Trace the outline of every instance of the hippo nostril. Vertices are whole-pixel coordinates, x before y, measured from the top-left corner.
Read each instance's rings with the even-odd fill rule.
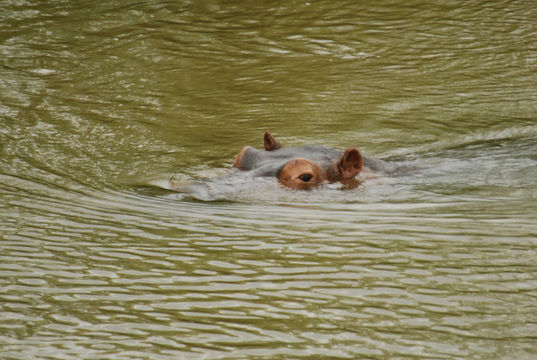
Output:
[[[298,177],[301,181],[308,182],[314,177],[310,174],[303,174]]]

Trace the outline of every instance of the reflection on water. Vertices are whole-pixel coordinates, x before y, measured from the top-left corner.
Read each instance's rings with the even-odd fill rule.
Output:
[[[0,345],[2,359],[79,358],[153,359],[427,358],[448,359],[531,358],[535,355],[537,278],[536,144],[536,8],[529,2],[449,2],[442,4],[375,2],[278,3],[238,5],[217,2],[169,3],[4,1],[0,6]],[[350,145],[409,170],[396,175],[370,179],[356,189],[343,191],[332,185],[308,193],[281,189],[274,179],[227,178],[234,155],[245,145],[260,146],[264,129],[270,129],[285,145],[322,144],[342,149]],[[184,194],[144,186],[209,179],[204,193]]]

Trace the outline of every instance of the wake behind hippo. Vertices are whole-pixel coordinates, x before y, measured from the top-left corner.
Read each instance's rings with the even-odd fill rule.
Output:
[[[280,184],[289,188],[303,190],[311,189],[327,183],[334,183],[339,182],[351,188],[358,185],[356,177],[361,171],[376,172],[387,172],[387,166],[383,161],[362,155],[358,149],[352,147],[343,152],[323,146],[315,145],[287,148],[283,147],[272,135],[268,130],[264,135],[264,150],[259,150],[249,146],[244,147],[235,157],[234,167],[242,171],[252,171],[255,177],[276,177]]]
[[[342,183],[344,189],[351,189],[357,187],[360,183],[356,176],[364,173],[368,177],[375,177],[381,174],[393,174],[393,166],[385,161],[365,156],[357,149],[352,147],[342,151],[319,145],[310,145],[295,147],[283,147],[272,135],[269,131],[265,131],[263,142],[264,150],[256,149],[250,146],[246,146],[236,155],[233,166],[235,171],[227,175],[210,180],[185,183],[170,182],[167,186],[159,182],[154,185],[189,195],[202,200],[210,200],[228,197],[242,188],[247,186],[252,179],[275,178],[282,187],[299,190],[309,190],[325,184],[334,183]]]

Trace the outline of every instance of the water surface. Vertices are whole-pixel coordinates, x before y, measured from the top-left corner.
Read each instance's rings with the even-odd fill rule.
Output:
[[[0,357],[4,359],[297,359],[301,358],[472,359],[533,359],[537,351],[537,249],[537,141],[537,22],[537,10],[532,2],[495,1],[401,2],[386,1],[278,2],[239,4],[220,2],[48,2],[4,1],[0,6]],[[281,189],[273,179],[243,179],[223,184],[217,179],[230,173],[234,155],[245,145],[260,146],[265,128],[287,145],[321,144],[341,149],[351,146],[414,171],[367,180],[358,189],[342,191],[333,185],[307,193]],[[150,185],[209,179],[217,184],[210,193],[191,196]]]

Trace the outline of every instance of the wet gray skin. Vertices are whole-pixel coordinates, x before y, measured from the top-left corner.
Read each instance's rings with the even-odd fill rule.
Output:
[[[235,168],[236,171],[219,178],[205,181],[199,181],[192,183],[172,187],[174,191],[191,194],[199,199],[211,199],[215,194],[232,193],[238,190],[245,181],[251,181],[255,178],[266,177],[273,177],[276,179],[281,168],[290,160],[294,158],[306,158],[316,163],[325,171],[335,162],[341,158],[344,152],[324,146],[316,145],[307,145],[298,147],[285,147],[271,151],[261,150],[251,147],[244,153],[240,165],[240,169]],[[364,160],[364,167],[362,172],[370,172],[395,176],[400,168],[392,163],[361,154]]]
[[[304,158],[312,161],[319,165],[325,171],[336,161],[342,157],[344,151],[339,151],[328,147],[317,145],[308,145],[297,147],[286,147],[271,151],[260,150],[253,148],[249,148],[244,154],[240,166],[240,170],[254,170],[254,177],[276,177],[280,169],[290,160],[294,158]],[[374,172],[384,173],[388,174],[393,172],[392,167],[386,162],[379,159],[373,158],[362,154],[364,161],[364,168]]]

